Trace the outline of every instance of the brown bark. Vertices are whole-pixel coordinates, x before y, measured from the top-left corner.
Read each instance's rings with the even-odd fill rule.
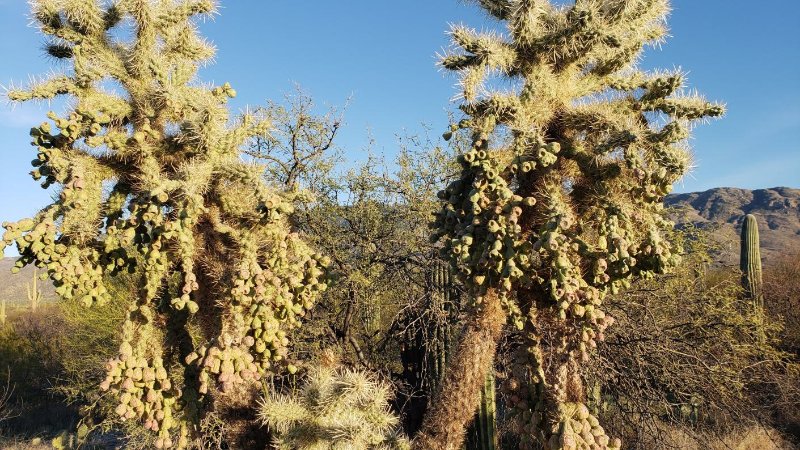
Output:
[[[462,447],[466,428],[473,419],[480,400],[480,391],[488,371],[491,367],[506,318],[506,314],[495,291],[490,290],[484,297],[480,308],[467,325],[460,342],[454,359],[447,369],[443,383],[431,401],[420,431],[415,438],[412,446],[414,450],[432,449],[439,450],[456,450]]]

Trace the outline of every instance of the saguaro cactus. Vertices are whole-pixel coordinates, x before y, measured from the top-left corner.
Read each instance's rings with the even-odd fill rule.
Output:
[[[449,265],[437,259],[432,266],[430,281],[431,291],[429,297],[430,302],[428,312],[431,316],[430,336],[426,343],[427,359],[427,383],[431,398],[443,380],[446,369],[453,355],[453,342],[457,333],[452,324],[454,312],[458,301],[455,290]],[[494,372],[490,370],[486,376],[486,380],[481,389],[481,399],[468,433],[467,450],[487,450],[495,448],[496,436],[495,428],[496,420],[495,389],[495,381]]]
[[[30,305],[31,311],[37,311],[41,301],[42,297],[42,292],[38,288],[38,275],[36,270],[34,270],[32,282],[30,284],[26,284],[27,297]]]
[[[666,270],[679,259],[662,231],[672,225],[662,218],[662,199],[690,164],[686,144],[693,122],[722,114],[725,108],[683,91],[684,75],[678,72],[641,72],[635,63],[644,46],[659,42],[666,34],[667,0],[578,0],[566,4],[544,0],[478,0],[485,11],[508,26],[507,33],[480,32],[458,25],[451,30],[455,49],[441,58],[442,67],[460,74],[463,120],[452,125],[445,138],[462,128],[472,135],[472,149],[459,158],[462,176],[439,194],[443,205],[434,225],[446,254],[476,301],[462,341],[415,444],[419,448],[455,449],[460,446],[507,319],[519,328],[522,342],[514,354],[508,388],[512,391],[514,423],[523,448],[618,448],[621,443],[608,437],[586,407],[580,367],[613,319],[601,311],[604,295],[626,288],[632,278]]]
[[[467,450],[495,450],[498,444],[497,440],[498,438],[496,430],[497,413],[496,398],[496,380],[494,370],[488,370],[485,381],[481,391],[480,403],[474,420],[468,433],[467,444],[466,446]]]
[[[5,325],[7,320],[7,301],[8,300],[4,299],[0,302],[0,324]]]
[[[197,34],[196,18],[217,12],[213,0],[117,0],[31,0],[32,18],[49,41],[46,48],[51,56],[66,61],[64,72],[7,92],[9,100],[18,102],[68,97],[71,108],[66,114],[48,113],[49,120],[31,130],[32,143],[37,150],[32,176],[46,187],[58,186],[58,197],[32,218],[6,224],[2,247],[16,243],[20,255],[16,269],[32,263],[45,268],[61,297],[78,299],[87,307],[113,301],[105,282],[124,270],[138,275],[137,298],[123,324],[119,355],[107,364],[107,377],[100,387],[118,395],[116,413],[123,419],[138,420],[159,435],[155,447],[185,447],[203,412],[233,387],[252,387],[267,373],[285,364],[289,330],[297,325],[323,289],[326,259],[312,251],[287,220],[298,193],[276,191],[262,181],[263,168],[240,159],[241,147],[251,138],[267,133],[269,121],[247,112],[231,126],[226,102],[237,94],[229,84],[210,86],[196,80],[197,67],[213,58],[214,48]],[[240,402],[244,408],[252,403],[247,395],[227,396],[221,407]]]
[[[761,307],[763,302],[762,293],[762,273],[758,225],[755,216],[751,214],[747,214],[742,222],[740,260],[740,269],[742,273],[742,285],[748,298],[752,299],[754,303],[757,307]]]
[[[443,378],[446,366],[451,355],[452,329],[450,320],[453,299],[453,288],[449,265],[437,260],[433,263],[429,282],[430,290],[427,311],[429,318],[428,336],[425,341],[426,349],[426,376],[429,392],[433,393],[437,389]]]

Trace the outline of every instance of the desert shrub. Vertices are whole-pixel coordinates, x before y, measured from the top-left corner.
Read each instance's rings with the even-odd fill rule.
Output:
[[[612,297],[608,303],[608,311],[620,325],[609,330],[605,341],[598,346],[599,359],[586,370],[587,385],[593,408],[600,414],[609,429],[624,439],[627,448],[670,448],[670,441],[663,433],[676,430],[700,440],[719,443],[731,432],[741,427],[767,425],[782,427],[778,412],[783,408],[800,409],[797,387],[789,387],[798,363],[788,354],[780,349],[781,323],[770,320],[743,294],[738,271],[709,267],[709,250],[702,232],[688,229],[674,238],[689,251],[674,274],[638,282],[624,295]]]
[[[780,348],[795,355],[796,360],[800,360],[800,249],[789,249],[782,255],[772,261],[768,261],[764,268],[764,310],[768,320],[780,322],[782,326],[782,331],[780,335]],[[800,406],[797,400],[800,395],[800,365],[795,365],[788,371],[786,379],[776,386],[778,401],[776,405],[779,412],[781,425],[792,433],[800,441]]]
[[[8,398],[8,405],[14,410],[14,415],[4,425],[9,433],[27,436],[39,433],[47,433],[76,424],[77,418],[76,411],[63,403],[64,398],[52,389],[57,384],[63,368],[61,363],[65,350],[63,338],[66,334],[67,328],[64,320],[56,307],[43,306],[34,311],[25,311],[18,314],[0,330],[0,373],[13,389]]]
[[[800,247],[788,250],[773,260],[767,262],[764,269],[764,305],[766,314],[783,322],[783,331],[781,335],[781,347],[788,351],[800,356]]]

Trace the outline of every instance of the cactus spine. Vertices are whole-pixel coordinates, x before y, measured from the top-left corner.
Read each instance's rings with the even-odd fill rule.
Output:
[[[761,307],[763,303],[761,288],[762,286],[762,273],[760,253],[758,227],[756,218],[751,214],[747,214],[744,219],[742,227],[741,238],[740,267],[742,274],[742,283],[746,296],[751,299],[757,307]]]
[[[37,271],[34,271],[32,283],[26,285],[27,296],[30,306],[32,312],[37,311],[42,298],[42,294],[37,285],[38,277]]]
[[[399,427],[399,419],[390,410],[391,391],[389,386],[370,373],[339,367],[330,367],[323,362],[320,366],[310,369],[301,388],[291,395],[270,393],[261,400],[259,407],[259,417],[262,423],[270,428],[275,438],[275,448],[282,449],[308,450],[325,448],[406,450],[411,446]]]

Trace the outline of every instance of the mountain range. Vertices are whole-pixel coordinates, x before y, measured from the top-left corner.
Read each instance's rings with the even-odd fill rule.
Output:
[[[721,248],[717,256],[717,262],[727,265],[738,265],[739,239],[743,217],[748,214],[754,214],[758,223],[762,261],[767,264],[778,256],[787,252],[800,249],[800,189],[784,187],[752,190],[722,187],[700,192],[669,195],[665,201],[666,206],[673,208],[672,218],[681,226],[690,223],[699,227],[713,230],[712,237]]]

